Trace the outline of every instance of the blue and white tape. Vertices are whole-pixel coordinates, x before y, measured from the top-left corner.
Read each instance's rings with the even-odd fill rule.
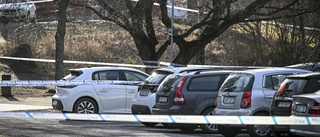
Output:
[[[111,81],[97,80],[91,80],[73,81],[68,81],[50,80],[40,80],[38,81],[27,80],[23,81],[0,81],[0,86],[6,86],[10,87],[21,86],[64,86],[81,85],[89,85],[106,84],[111,84],[128,85],[136,85],[142,82],[140,81],[115,81],[109,80]]]
[[[168,123],[199,124],[228,124],[249,125],[253,125],[257,124],[262,125],[320,125],[320,117],[311,117],[279,116],[275,117],[271,116],[212,116],[178,115],[141,115],[119,114],[112,115],[110,114],[86,114],[64,113],[41,113],[19,112],[0,112],[0,117],[18,117],[23,118],[46,119],[57,119],[80,120],[85,120],[104,121],[108,121],[131,122],[151,122]]]
[[[153,69],[162,68],[167,68],[163,66],[141,65],[127,64],[112,63],[96,62],[79,61],[75,61],[65,60],[62,62],[66,63],[75,64],[97,65],[114,66],[126,67],[145,68],[155,68]],[[192,65],[186,65],[185,67],[195,68],[195,67],[200,68],[204,68],[221,69],[247,69],[266,68],[270,68],[272,67],[258,66],[227,66],[209,65],[194,65],[190,64]],[[50,62],[54,63],[55,61],[56,60],[48,59],[42,59],[30,58],[12,57],[8,57],[0,56],[0,59],[4,59],[17,60],[26,61],[45,62]],[[149,61],[144,61],[147,63],[158,63],[162,65],[166,65],[168,66],[171,64],[167,62]],[[174,64],[172,65],[183,66],[180,64]]]
[[[126,64],[112,63],[96,62],[79,61],[75,61],[65,60],[62,62],[72,64],[79,64],[94,65],[98,65],[113,66],[128,67],[145,68],[164,68],[159,66],[143,65]],[[55,62],[55,60],[49,59],[43,59],[29,58],[13,57],[8,57],[0,56],[0,59],[5,59],[16,60],[27,61],[44,62],[53,62],[51,63]]]

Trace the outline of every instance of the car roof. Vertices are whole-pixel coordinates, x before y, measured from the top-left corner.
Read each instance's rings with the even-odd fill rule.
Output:
[[[89,68],[82,68],[74,69],[70,69],[70,71],[78,71],[87,72],[91,72],[103,70],[121,70],[136,71],[143,72],[143,73],[145,72],[135,69],[131,68],[119,67],[91,67]]]
[[[311,78],[320,79],[320,72],[315,72],[311,73],[307,73],[292,75],[286,77],[288,78]]]
[[[284,71],[290,71],[301,72],[310,73],[311,71],[299,69],[288,68],[280,67],[274,67],[270,68],[266,68],[258,69],[253,69],[242,71],[238,71],[234,73],[246,73],[255,74],[259,74],[274,73]]]
[[[154,70],[154,72],[159,71],[167,72],[173,74],[180,73],[184,71],[200,70],[208,70],[208,68],[203,68],[189,67],[176,67],[172,68],[163,68]]]

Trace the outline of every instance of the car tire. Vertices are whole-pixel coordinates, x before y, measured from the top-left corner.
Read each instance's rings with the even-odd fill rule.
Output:
[[[89,98],[83,98],[77,101],[76,102],[74,106],[73,112],[75,113],[86,114],[93,114],[98,113],[98,106],[95,101]]]
[[[252,137],[268,137],[270,136],[272,132],[269,125],[248,125],[247,128],[248,134]],[[262,113],[257,113],[259,114],[255,114],[255,116],[268,116],[268,114]]]
[[[218,132],[224,136],[227,137],[233,137],[237,135],[241,132],[241,128],[233,127],[226,127],[222,125],[217,125]]]
[[[166,128],[171,129],[172,129],[177,127],[170,123],[161,123],[165,129]]]
[[[29,10],[25,18],[25,23],[29,23],[30,21],[30,13]]]
[[[210,133],[216,133],[218,132],[217,125],[215,124],[204,124],[200,125],[200,127],[201,128],[203,132]],[[205,109],[202,113],[202,115],[208,115],[210,116],[214,114],[212,113],[214,109],[214,107],[212,107]]]
[[[178,128],[184,132],[192,132],[199,126],[197,125],[193,125],[189,124],[191,125],[186,125],[178,126]]]
[[[270,126],[270,128],[272,132],[273,137],[301,137],[299,135],[295,135],[291,133],[285,132],[280,132],[273,129],[273,126]]]
[[[32,20],[32,23],[36,23],[37,21],[36,15],[35,15]]]
[[[158,124],[159,123],[150,123],[146,122],[142,122],[140,123],[148,127],[152,127]]]

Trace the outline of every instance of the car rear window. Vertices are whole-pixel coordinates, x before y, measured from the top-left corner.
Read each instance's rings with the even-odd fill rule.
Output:
[[[73,80],[82,74],[82,71],[70,71],[70,74],[69,74],[62,79],[63,80],[70,81],[68,80]]]
[[[151,73],[153,74],[146,79],[147,83],[154,84],[160,84],[169,74],[170,73],[160,72],[153,72],[155,73]]]
[[[219,76],[203,76],[201,77],[195,77],[191,79],[188,86],[188,90],[191,91],[198,91],[200,90],[205,91],[209,91],[218,90],[219,80],[220,82],[221,77]]]
[[[169,75],[169,76],[165,78],[163,82],[161,83],[159,87],[159,91],[174,91],[175,89],[176,88],[183,77],[184,76],[174,75]]]
[[[318,79],[308,79],[310,80],[304,79],[288,79],[285,85],[284,90],[289,90],[293,91],[294,94],[301,94],[308,93],[312,93],[318,90],[320,90],[320,83]]]
[[[221,92],[239,92],[247,90],[251,90],[254,78],[254,76],[250,74],[233,74],[229,75],[221,87]]]

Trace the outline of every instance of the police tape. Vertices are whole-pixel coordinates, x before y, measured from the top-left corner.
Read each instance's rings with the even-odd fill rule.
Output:
[[[160,66],[143,65],[124,64],[116,63],[112,63],[96,62],[79,61],[76,61],[64,60],[63,63],[75,64],[79,64],[94,65],[100,65],[113,66],[128,67],[145,68],[164,68]],[[0,56],[0,59],[7,59],[14,60],[27,61],[44,62],[55,62],[55,60],[49,59],[42,59],[30,58],[14,57],[8,57]]]
[[[141,81],[122,81],[104,80],[69,80],[65,81],[53,80],[42,80],[36,81],[28,80],[22,81],[24,80],[19,80],[17,81],[0,81],[0,86],[14,87],[17,86],[67,86],[86,85],[92,85],[105,84],[124,85],[136,85],[141,83]]]
[[[166,68],[165,66],[161,66],[143,65],[126,64],[114,63],[95,62],[80,61],[76,61],[64,60],[63,63],[76,64],[96,65],[114,66],[125,67],[146,68],[155,68],[153,69],[162,68]],[[277,68],[275,67],[256,66],[227,66],[209,65],[199,65],[191,64],[189,65],[173,64],[174,66],[183,67],[181,66],[192,68],[202,68],[221,69],[248,69],[267,68]],[[45,62],[55,62],[55,60],[49,59],[43,59],[31,58],[13,57],[8,57],[0,56],[0,59],[6,59],[15,60],[26,61]],[[151,61],[143,61],[146,63],[157,63],[161,65],[165,65],[168,66],[171,64],[167,62]]]
[[[142,115],[120,114],[86,114],[64,113],[48,113],[26,112],[0,112],[0,117],[17,117],[22,118],[45,119],[52,119],[75,120],[79,120],[102,121],[107,121],[130,122],[136,122],[169,123],[194,124],[223,124],[252,125],[257,125],[255,124],[264,125],[320,125],[320,117],[307,117],[285,116],[219,116],[193,115]]]

